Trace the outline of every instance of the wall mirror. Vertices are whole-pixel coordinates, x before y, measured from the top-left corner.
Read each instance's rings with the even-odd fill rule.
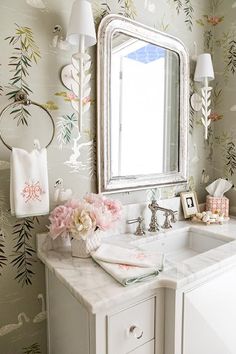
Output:
[[[98,186],[99,192],[110,192],[149,188],[162,185],[185,184],[187,180],[188,164],[187,152],[189,83],[189,60],[187,51],[182,42],[173,37],[118,15],[109,15],[101,21],[98,32],[98,51],[97,55],[98,67],[98,120],[97,124],[98,132]]]

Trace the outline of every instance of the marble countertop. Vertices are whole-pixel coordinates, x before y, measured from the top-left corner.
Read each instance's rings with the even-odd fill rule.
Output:
[[[87,308],[90,312],[95,313],[102,311],[134,297],[142,295],[145,291],[163,287],[178,289],[203,278],[213,272],[236,263],[236,220],[232,218],[229,222],[223,225],[212,225],[206,226],[202,224],[194,224],[186,221],[177,223],[171,231],[167,231],[159,232],[156,237],[148,235],[141,239],[130,235],[124,235],[120,237],[108,238],[115,243],[121,244],[125,242],[137,244],[151,241],[159,237],[165,237],[178,230],[185,230],[192,229],[210,232],[223,240],[230,237],[233,240],[216,248],[200,254],[177,264],[173,267],[163,271],[154,280],[125,287],[121,285],[109,275],[97,264],[91,258],[85,259],[75,258],[71,256],[71,250],[69,242],[61,247],[52,244],[51,240],[46,233],[37,235],[37,254],[39,258],[55,275],[68,289],[79,302]]]

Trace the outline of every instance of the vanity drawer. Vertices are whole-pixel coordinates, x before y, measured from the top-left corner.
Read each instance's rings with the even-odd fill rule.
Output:
[[[138,303],[133,306],[123,310],[115,314],[108,317],[108,354],[125,354],[131,352],[135,349],[147,342],[152,340],[155,336],[155,299],[154,297]]]

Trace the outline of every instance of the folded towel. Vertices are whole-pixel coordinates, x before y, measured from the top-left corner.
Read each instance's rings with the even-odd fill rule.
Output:
[[[45,215],[49,213],[49,197],[48,182],[47,159],[47,153],[45,148],[41,149],[35,149],[30,153],[22,149],[17,148],[13,148],[11,158],[11,167],[10,190],[10,199],[11,213],[19,218],[23,217],[41,215]]]
[[[123,285],[126,286],[134,283],[147,281],[157,276],[162,269],[163,254],[158,253],[148,252],[136,248],[132,249],[129,249],[114,245],[106,244],[102,244],[96,251],[91,254],[93,258],[99,265],[119,282]]]
[[[158,269],[150,268],[145,268],[133,266],[122,264],[118,264],[110,263],[99,261],[95,259],[96,262],[108,273],[119,282],[123,285],[125,286],[136,283],[141,282],[147,281],[152,279],[158,275],[160,271]]]
[[[103,243],[92,255],[94,259],[110,263],[131,265],[134,266],[147,268],[159,266],[162,264],[162,259],[163,255],[160,253],[150,253],[150,251],[144,251],[137,248],[126,248],[112,244]]]

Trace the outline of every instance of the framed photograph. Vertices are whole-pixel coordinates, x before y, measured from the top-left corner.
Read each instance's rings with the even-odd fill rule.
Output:
[[[184,215],[185,218],[189,218],[199,212],[199,207],[197,199],[196,192],[192,191],[188,191],[190,192],[184,192],[180,193],[180,196],[183,209]]]

